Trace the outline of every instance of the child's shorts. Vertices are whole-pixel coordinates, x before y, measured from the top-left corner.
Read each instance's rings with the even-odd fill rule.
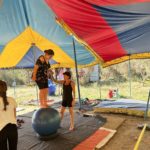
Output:
[[[65,107],[72,107],[72,101],[74,100],[63,100],[62,102],[62,106]]]

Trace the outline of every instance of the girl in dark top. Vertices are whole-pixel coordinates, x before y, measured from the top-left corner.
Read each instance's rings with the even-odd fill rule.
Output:
[[[54,55],[54,51],[50,49],[44,51],[45,55],[42,55],[38,58],[34,67],[32,79],[33,80],[36,82],[39,88],[39,92],[40,106],[43,107],[48,107],[47,103],[48,89],[48,69],[50,68],[50,64],[49,61]]]
[[[54,80],[53,73],[54,72],[50,71],[51,77],[52,80],[57,83],[62,84],[63,84],[63,92],[62,105],[60,113],[61,115],[61,119],[63,119],[65,110],[67,106],[69,108],[70,116],[70,126],[69,130],[71,131],[74,130],[74,116],[73,109],[75,101],[75,84],[71,79],[71,73],[69,72],[65,72],[63,73],[64,77],[64,80],[59,80],[59,81],[55,79]]]

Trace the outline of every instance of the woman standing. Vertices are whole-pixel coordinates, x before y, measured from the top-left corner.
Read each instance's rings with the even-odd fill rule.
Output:
[[[49,60],[54,56],[54,51],[50,49],[49,50],[45,50],[44,52],[45,54],[40,56],[37,60],[35,65],[34,68],[33,73],[32,80],[36,81],[37,84],[39,88],[39,92],[40,106],[44,108],[49,106],[47,104],[48,88],[48,70],[50,67],[50,66]]]
[[[17,150],[17,142],[18,138],[16,117],[16,109],[17,105],[14,99],[10,97],[7,97],[6,93],[7,89],[7,86],[5,82],[0,80],[0,150],[5,150],[9,149],[10,150]],[[8,148],[7,146],[8,144]]]

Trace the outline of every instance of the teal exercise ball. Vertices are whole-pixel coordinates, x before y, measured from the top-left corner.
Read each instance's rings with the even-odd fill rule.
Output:
[[[47,136],[49,136],[53,134],[57,133],[57,131],[60,126],[60,117],[59,113],[56,109],[50,108],[41,108],[34,112],[34,113],[32,117],[32,126],[35,132],[39,134],[38,135],[42,137]]]

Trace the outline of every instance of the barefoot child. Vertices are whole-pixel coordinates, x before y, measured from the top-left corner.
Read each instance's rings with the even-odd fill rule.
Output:
[[[17,105],[14,99],[10,97],[7,97],[6,93],[7,89],[7,86],[5,82],[1,80],[0,81],[0,150],[8,150],[6,149],[13,150],[17,150],[17,143],[18,137],[16,116],[16,107]]]
[[[65,110],[67,106],[69,108],[70,116],[70,126],[69,130],[71,131],[74,130],[74,114],[73,109],[75,101],[75,84],[71,79],[71,73],[69,72],[65,72],[63,73],[64,77],[64,80],[58,80],[54,79],[52,71],[50,72],[51,76],[51,79],[55,82],[63,85],[63,96],[62,105],[60,113],[61,115],[61,119],[63,119]]]

